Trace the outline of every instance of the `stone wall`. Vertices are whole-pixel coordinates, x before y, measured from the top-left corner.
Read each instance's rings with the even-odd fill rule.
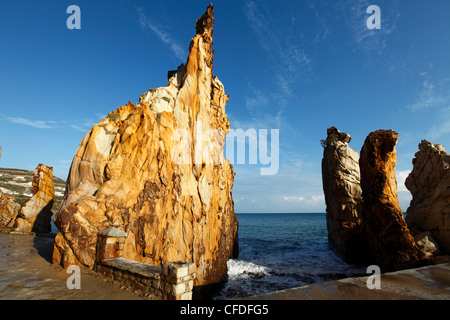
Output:
[[[138,290],[150,295],[156,299],[173,300],[191,300],[194,281],[196,274],[196,265],[192,262],[169,262],[160,267],[131,260],[121,257],[123,247],[127,234],[117,228],[111,227],[99,234],[96,249],[96,262],[94,269],[109,279],[119,282],[121,285]]]

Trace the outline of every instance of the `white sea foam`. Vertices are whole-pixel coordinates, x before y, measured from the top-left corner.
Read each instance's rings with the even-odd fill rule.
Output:
[[[248,261],[245,261],[236,259],[232,259],[227,261],[228,272],[228,276],[230,280],[234,280],[246,278],[251,277],[263,277],[270,274],[271,269],[264,266],[261,266]]]
[[[365,269],[363,268],[346,264],[330,250],[328,242],[325,214],[301,214],[297,215],[283,214],[259,214],[254,215],[238,215],[239,223],[239,259],[228,260],[228,280],[213,298],[216,299],[226,299],[256,295],[264,293],[349,277],[365,275]]]

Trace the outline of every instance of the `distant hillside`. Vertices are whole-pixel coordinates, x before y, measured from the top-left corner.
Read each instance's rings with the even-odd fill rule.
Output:
[[[33,171],[20,169],[0,168],[0,187],[3,193],[14,198],[19,204],[22,204],[32,196],[32,187]],[[64,194],[66,182],[59,178],[54,176],[52,180],[53,180],[55,188],[55,195],[54,204],[52,210],[54,212],[58,211],[62,202]]]

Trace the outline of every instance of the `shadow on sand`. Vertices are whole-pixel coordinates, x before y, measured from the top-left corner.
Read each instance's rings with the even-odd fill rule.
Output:
[[[40,256],[45,259],[48,263],[52,264],[53,244],[55,235],[35,235],[33,241],[33,246],[37,251]]]

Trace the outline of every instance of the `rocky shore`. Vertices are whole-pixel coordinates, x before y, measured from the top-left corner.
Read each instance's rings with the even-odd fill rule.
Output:
[[[189,288],[214,286],[226,280],[228,275],[227,260],[238,257],[238,226],[232,194],[235,173],[231,162],[224,158],[225,137],[231,127],[224,109],[229,99],[223,85],[213,73],[213,40],[214,8],[209,5],[205,13],[195,24],[196,33],[191,42],[186,63],[168,73],[167,86],[149,90],[141,95],[137,105],[131,102],[112,111],[86,134],[73,158],[61,207],[53,218],[59,232],[55,236],[49,235],[55,192],[52,168],[41,164],[34,170],[31,197],[22,205],[0,190],[0,235],[0,299],[134,299],[150,299],[154,297],[107,280],[93,270],[104,262],[101,254],[108,253],[108,259],[120,258],[157,268],[174,263],[195,265],[195,270],[174,279],[189,277]],[[450,263],[437,265],[443,254],[450,254],[450,156],[442,146],[423,140],[413,162],[414,167],[405,184],[413,196],[406,221],[397,197],[396,166],[397,156],[395,147],[400,136],[393,130],[379,130],[368,134],[359,154],[349,147],[350,135],[331,127],[322,143],[324,150],[322,165],[323,187],[327,208],[327,223],[330,247],[349,264],[378,265],[383,275],[383,288],[379,291],[365,289],[365,279],[347,279],[304,287],[251,298],[270,299],[450,299]],[[67,268],[81,267],[81,289],[69,289]],[[104,252],[98,249],[102,233],[112,228],[121,233],[104,241]],[[167,291],[176,291],[180,282],[176,281]],[[119,277],[124,273],[118,268]]]

